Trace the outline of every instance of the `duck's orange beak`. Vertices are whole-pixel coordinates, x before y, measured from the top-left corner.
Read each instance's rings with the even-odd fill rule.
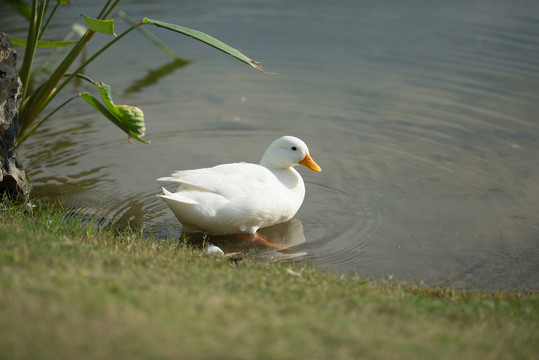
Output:
[[[298,163],[314,171],[321,172],[321,167],[313,160],[309,154],[306,154],[305,158]]]

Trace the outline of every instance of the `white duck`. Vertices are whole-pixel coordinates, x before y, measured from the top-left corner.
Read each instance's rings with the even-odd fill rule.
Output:
[[[170,176],[157,179],[159,181],[168,181],[181,183],[175,193],[170,192],[163,188],[163,194],[157,195],[164,200],[181,223],[190,231],[200,231],[215,235],[238,234],[248,234],[255,237],[258,229],[288,221],[295,215],[304,200],[305,190],[303,179],[293,166],[300,164],[320,173],[321,169],[312,159],[305,143],[296,137],[283,136],[272,143],[265,152],[259,164],[241,163],[222,164],[214,167],[193,170],[177,171]]]

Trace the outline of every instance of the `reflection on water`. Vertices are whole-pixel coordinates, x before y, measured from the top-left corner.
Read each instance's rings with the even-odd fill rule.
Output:
[[[188,233],[187,240],[190,244],[200,246],[208,244],[216,245],[226,253],[231,253],[240,251],[244,253],[252,253],[261,259],[273,261],[277,261],[305,256],[307,252],[297,252],[293,248],[305,242],[305,237],[301,221],[296,216],[289,221],[262,229],[258,233],[263,239],[263,241],[256,241],[247,236],[219,235],[207,235],[199,233]]]
[[[173,73],[177,69],[181,68],[189,64],[189,62],[185,60],[174,60],[170,62],[163,65],[156,69],[149,70],[147,74],[144,77],[134,80],[132,84],[125,91],[126,93],[133,92],[137,92],[142,90],[146,87],[156,84],[160,79]]]
[[[296,218],[300,225],[266,230],[289,247],[283,251],[236,239],[212,239],[228,251],[256,249],[261,255],[291,257],[298,255],[324,269],[378,277],[393,273],[398,279],[450,284],[455,287],[514,288],[539,286],[539,107],[539,3],[522,0],[377,2],[367,1],[209,1],[201,2],[125,2],[125,10],[135,18],[146,16],[203,30],[244,51],[276,75],[262,75],[210,48],[168,32],[154,32],[166,43],[194,62],[180,68],[137,34],[113,48],[86,70],[88,75],[111,84],[118,103],[138,105],[146,112],[148,146],[129,144],[123,135],[82,102],[72,102],[21,148],[19,155],[33,179],[33,195],[62,200],[66,206],[88,214],[98,213],[102,223],[134,224],[160,239],[179,239],[182,228],[165,204],[155,198],[161,187],[155,180],[176,170],[206,167],[237,161],[258,162],[268,143],[283,135],[295,135],[305,140],[324,172],[316,175],[299,169],[306,183],[306,199]],[[59,36],[72,24],[67,20],[95,5],[78,4],[60,9],[62,22],[50,26]],[[0,23],[17,38],[25,37],[17,21],[0,13]],[[73,93],[95,90],[82,83],[64,91]]]

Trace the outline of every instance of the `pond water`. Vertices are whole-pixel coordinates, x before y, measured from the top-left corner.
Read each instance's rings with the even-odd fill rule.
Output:
[[[217,51],[183,36],[154,28],[148,28],[192,63],[180,68],[137,33],[132,33],[91,65],[85,74],[112,85],[115,103],[136,105],[144,109],[150,145],[130,144],[123,133],[81,101],[74,102],[41,128],[18,152],[33,181],[33,196],[62,200],[66,206],[88,215],[98,214],[101,223],[135,224],[161,239],[177,239],[183,229],[164,203],[155,197],[162,185],[154,180],[173,171],[239,161],[258,162],[268,144],[285,133],[303,138],[323,170],[322,174],[299,168],[306,183],[306,201],[294,220],[262,232],[291,246],[285,250],[258,248],[259,253],[272,259],[300,258],[326,270],[379,278],[391,274],[403,281],[492,289],[538,288],[539,282],[539,2],[522,0],[411,1],[217,0],[209,1],[125,1],[120,7],[136,20],[145,16],[198,29],[213,35],[239,49],[275,74],[265,75]],[[100,7],[78,3],[61,10],[61,20],[53,25],[50,34],[64,35],[81,12],[95,17]],[[13,37],[24,37],[24,22],[1,10],[0,23]],[[211,238],[227,251],[252,248],[253,244],[227,238]],[[82,83],[65,90],[66,94],[94,90]],[[90,53],[106,40],[99,36]],[[116,33],[126,26],[118,20]]]

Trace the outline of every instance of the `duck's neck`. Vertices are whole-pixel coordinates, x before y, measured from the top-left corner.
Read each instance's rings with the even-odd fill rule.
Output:
[[[292,167],[278,169],[267,167],[276,177],[282,185],[284,185],[290,191],[288,201],[295,202],[296,204],[294,213],[298,210],[302,203],[304,199],[305,195],[305,186],[302,178],[300,174]]]
[[[302,178],[298,172],[292,167],[287,167],[289,168],[277,169],[267,168],[278,178],[281,183],[289,189],[293,191],[297,191],[304,192],[304,184]]]

